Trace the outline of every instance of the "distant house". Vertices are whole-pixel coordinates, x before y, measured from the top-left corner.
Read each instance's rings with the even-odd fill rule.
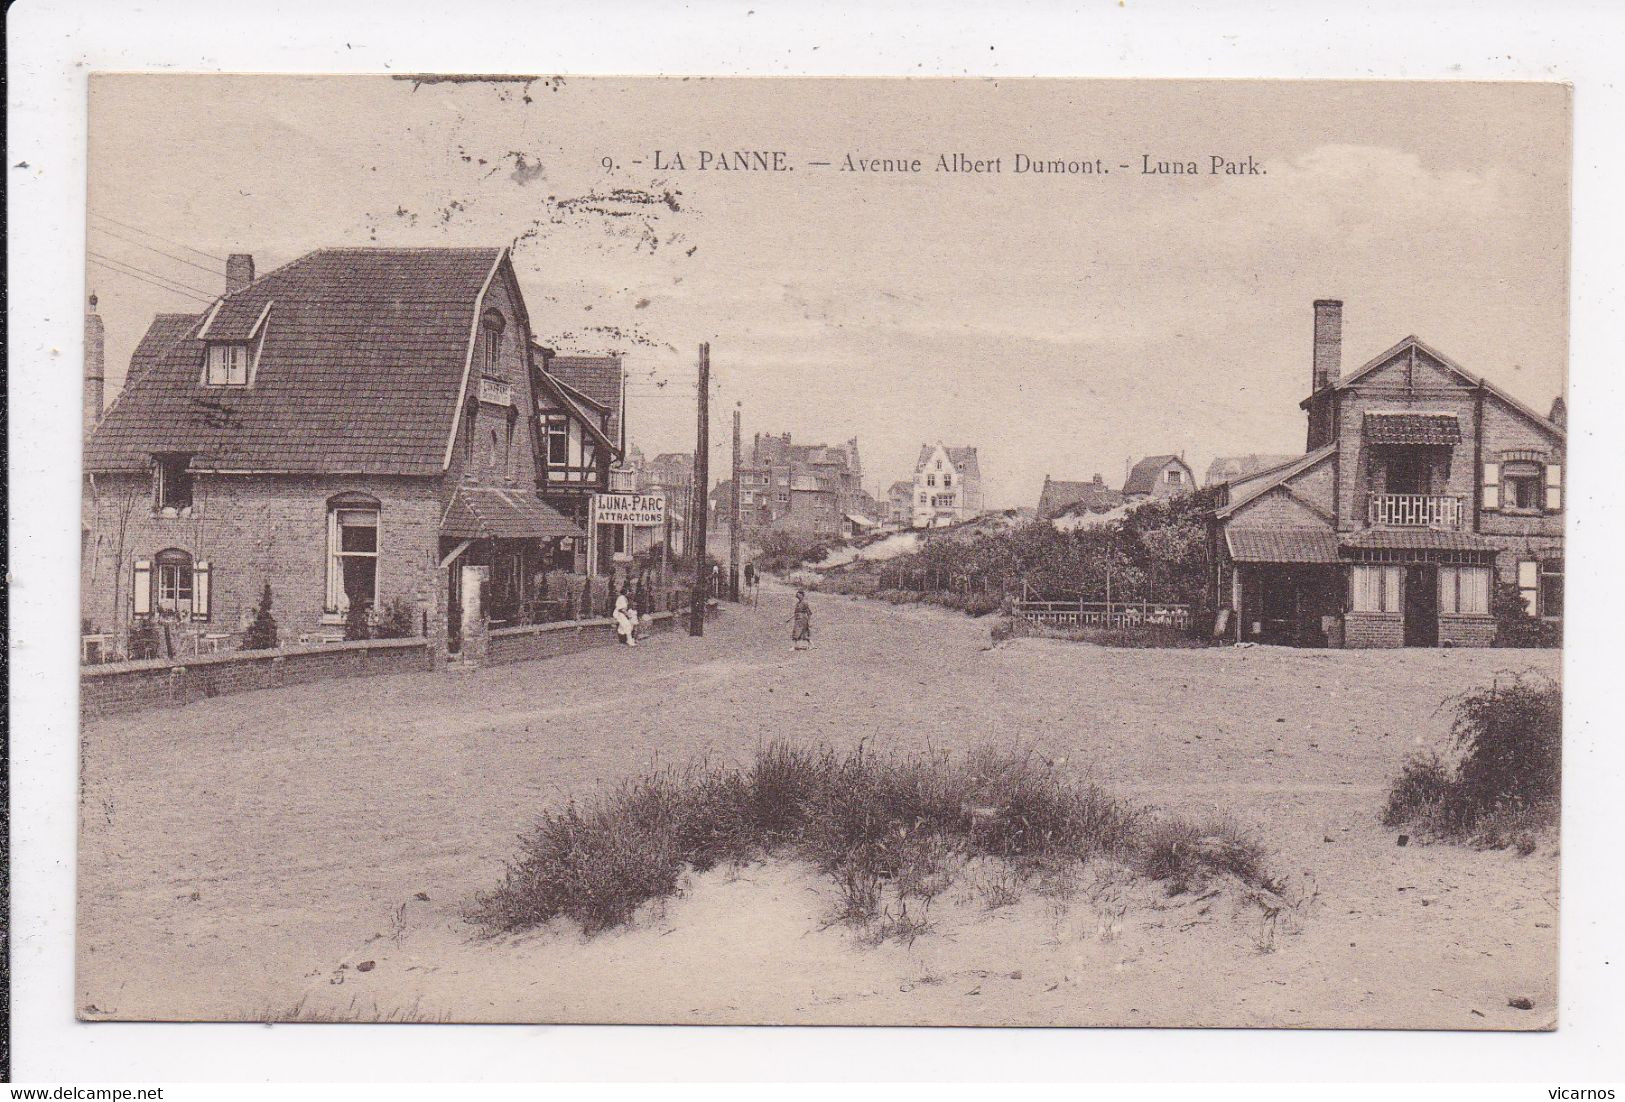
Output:
[[[1123,503],[1123,495],[1106,484],[1101,475],[1097,473],[1091,482],[1055,480],[1046,475],[1037,508],[1037,516],[1041,519],[1049,519],[1074,506],[1088,512],[1103,512]]]
[[[897,527],[909,527],[912,523],[914,488],[913,482],[901,480],[892,484],[888,490],[888,502],[887,523]]]
[[[1340,374],[1342,302],[1316,301],[1311,392],[1301,404],[1308,419],[1307,452],[1283,464],[1222,485],[1213,517],[1218,610],[1236,640],[1315,646],[1381,647],[1490,645],[1497,630],[1490,606],[1495,582],[1515,587],[1529,615],[1557,624],[1563,616],[1564,410],[1558,402],[1545,417],[1411,335],[1346,376]]]
[[[1252,453],[1252,454],[1214,458],[1207,470],[1203,486],[1209,487],[1228,482],[1232,483],[1262,471],[1273,469],[1298,457],[1290,454],[1276,454]]]
[[[283,642],[341,636],[355,616],[393,609],[440,644],[436,651],[458,653],[467,626],[504,617],[530,599],[537,571],[561,559],[584,568],[587,534],[566,502],[603,488],[616,458],[618,400],[590,398],[552,372],[530,336],[527,310],[506,248],[320,249],[255,279],[252,256],[229,257],[226,293],[199,315],[159,315],[136,349],[124,388],[86,440],[81,616],[117,634],[137,623],[155,625],[166,639],[195,634],[232,645],[269,583]]]
[[[1180,456],[1171,454],[1146,457],[1134,465],[1126,478],[1123,493],[1124,500],[1130,504],[1152,499],[1170,498],[1192,492],[1197,488],[1193,472]]]
[[[960,522],[979,515],[984,508],[978,453],[976,447],[948,447],[940,443],[922,446],[914,474],[910,526],[916,528],[938,527]]]

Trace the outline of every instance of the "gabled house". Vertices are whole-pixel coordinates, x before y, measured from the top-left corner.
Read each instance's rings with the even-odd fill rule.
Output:
[[[1301,404],[1308,417],[1307,451],[1297,458],[1221,485],[1213,522],[1215,578],[1224,630],[1238,640],[1326,646],[1488,645],[1495,636],[1490,604],[1495,582],[1515,586],[1529,615],[1560,623],[1563,603],[1563,525],[1566,430],[1559,420],[1540,414],[1412,335],[1345,376],[1340,374],[1342,304],[1332,299],[1315,302],[1311,391]]]
[[[339,637],[354,620],[388,611],[458,654],[467,625],[510,616],[530,599],[536,571],[583,544],[586,531],[546,499],[558,471],[583,475],[570,489],[589,485],[615,456],[611,410],[552,375],[531,340],[530,321],[506,248],[342,249],[319,249],[256,279],[246,254],[230,258],[227,292],[199,315],[159,315],[137,348],[123,389],[86,441],[82,616],[117,633],[137,621],[162,625],[165,637],[201,633],[233,645],[268,583],[283,643]],[[570,420],[563,451],[555,451],[555,406]],[[601,450],[587,459],[589,437]]]
[[[888,488],[887,523],[896,527],[910,527],[912,522],[914,491],[914,483],[910,480],[898,480]]]
[[[624,425],[625,405],[624,370],[620,356],[564,356],[533,342],[531,346],[532,391],[535,397],[540,455],[536,473],[542,500],[588,534],[584,545],[565,539],[554,548],[555,567],[595,574],[608,574],[628,556],[632,546],[628,525],[594,523],[590,506],[596,495],[622,489],[636,490],[636,474],[630,475],[631,487],[618,487],[616,469],[625,453]]]
[[[1125,480],[1122,497],[1125,502],[1135,504],[1151,499],[1163,499],[1190,493],[1197,488],[1192,470],[1180,456],[1171,454],[1144,457],[1131,468]]]
[[[984,511],[981,475],[977,447],[949,447],[939,443],[935,445],[922,445],[913,478],[914,501],[909,526],[916,528],[940,527],[971,519]]]
[[[1075,506],[1086,512],[1104,512],[1123,503],[1123,495],[1106,484],[1098,472],[1090,482],[1055,480],[1046,475],[1037,507],[1037,519],[1050,519]]]

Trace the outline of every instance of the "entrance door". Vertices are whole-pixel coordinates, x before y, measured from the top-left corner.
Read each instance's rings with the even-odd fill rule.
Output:
[[[1438,591],[1437,568],[1432,566],[1411,566],[1406,568],[1404,583],[1404,645],[1418,647],[1434,647],[1438,645]]]

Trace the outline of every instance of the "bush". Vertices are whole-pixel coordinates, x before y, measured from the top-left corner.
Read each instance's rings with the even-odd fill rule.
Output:
[[[879,920],[883,898],[893,900],[881,935],[913,937],[925,928],[925,911],[969,860],[1001,861],[1020,882],[1049,882],[1097,856],[1114,859],[1152,879],[1165,880],[1171,894],[1224,875],[1273,891],[1259,845],[1228,825],[1204,828],[1175,819],[1148,820],[1141,810],[1064,776],[1029,753],[979,748],[952,761],[949,754],[877,755],[860,748],[848,754],[776,743],[762,747],[744,769],[703,766],[662,772],[628,783],[589,803],[546,815],[521,841],[520,853],[497,888],[475,899],[465,917],[492,932],[515,932],[567,917],[589,934],[629,922],[642,905],[675,895],[686,872],[777,855],[807,862],[832,879],[843,901],[837,918],[861,922]]]
[[[387,639],[415,637],[418,633],[418,610],[413,604],[397,597],[390,600],[385,606],[378,622],[375,634],[377,638]]]
[[[361,600],[355,600],[349,607],[346,614],[345,641],[359,641],[368,639],[372,636],[370,619],[371,603]]]
[[[273,649],[278,646],[278,627],[271,611],[272,605],[272,592],[269,582],[266,582],[252,621],[244,634],[242,650]]]
[[[1533,848],[1533,835],[1556,824],[1559,806],[1561,762],[1561,689],[1555,682],[1525,673],[1506,683],[1470,691],[1450,701],[1456,711],[1449,748],[1453,760],[1448,762],[1435,752],[1409,758],[1391,787],[1381,818],[1386,827],[1411,826],[1424,836],[1494,848],[1515,844],[1525,852]]]
[[[1547,648],[1561,646],[1561,627],[1529,615],[1518,587],[1514,583],[1497,582],[1491,597],[1491,613],[1496,622],[1495,646],[1499,647],[1518,648]]]

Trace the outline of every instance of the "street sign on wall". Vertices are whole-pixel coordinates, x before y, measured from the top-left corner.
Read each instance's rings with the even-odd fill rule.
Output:
[[[659,526],[665,523],[665,496],[658,494],[598,494],[593,496],[593,524],[620,524],[638,526]]]

